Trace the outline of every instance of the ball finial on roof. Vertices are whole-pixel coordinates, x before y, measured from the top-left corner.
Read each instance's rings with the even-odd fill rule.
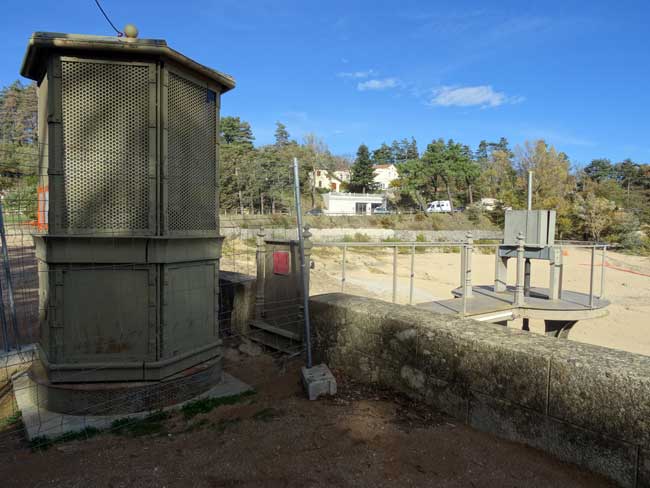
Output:
[[[139,32],[136,26],[132,24],[126,24],[123,29],[124,35],[128,38],[137,38]]]

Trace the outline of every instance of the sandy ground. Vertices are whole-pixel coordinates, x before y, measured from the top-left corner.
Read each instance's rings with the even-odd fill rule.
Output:
[[[298,382],[300,362],[279,363],[268,356],[245,357],[231,351],[225,368],[255,387],[258,393],[234,405],[222,406],[188,420],[177,412],[153,432],[137,437],[107,433],[89,439],[57,444],[46,451],[31,452],[20,438],[7,438],[0,428],[0,478],[2,487],[316,487],[522,487],[611,487],[604,479],[554,459],[544,453],[481,433],[435,413],[428,408],[387,392],[372,390],[339,378],[340,394],[333,398],[311,402],[306,399]]]
[[[604,296],[612,302],[608,308],[609,314],[605,317],[577,322],[568,337],[573,340],[650,355],[650,258],[627,255],[608,251],[605,269]],[[346,275],[345,292],[391,301],[392,297],[392,275],[393,257],[391,249],[366,249],[355,252],[349,247],[346,258]],[[460,253],[427,252],[415,254],[413,303],[417,303],[440,299],[451,298],[451,290],[460,284]],[[316,264],[311,276],[311,294],[341,291],[341,250],[333,248],[316,248],[313,257]],[[564,289],[589,293],[590,250],[573,248],[568,250],[568,256],[564,256]],[[474,285],[494,283],[494,255],[473,253],[473,281]],[[397,303],[409,303],[409,282],[411,259],[410,254],[398,254]],[[547,287],[549,276],[548,262],[533,261],[532,274],[532,285]],[[600,295],[601,271],[601,258],[599,250],[596,255],[595,294]],[[508,282],[514,285],[516,263],[511,259]],[[521,326],[513,322],[512,326]]]

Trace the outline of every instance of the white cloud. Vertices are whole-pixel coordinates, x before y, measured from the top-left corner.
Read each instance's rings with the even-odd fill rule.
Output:
[[[458,106],[462,107],[479,106],[483,108],[488,107],[496,107],[505,104],[513,104],[522,102],[524,98],[519,96],[513,97],[508,97],[505,93],[496,91],[489,85],[480,85],[463,87],[453,86],[445,86],[433,90],[433,95],[429,102],[430,105],[439,106]]]
[[[376,90],[383,90],[391,88],[395,88],[399,86],[399,80],[395,78],[386,78],[382,79],[372,79],[367,81],[361,82],[357,84],[357,88],[359,91]]]
[[[341,72],[336,75],[341,78],[360,79],[367,78],[372,75],[375,75],[376,73],[374,70],[370,69],[366,71],[345,72]]]

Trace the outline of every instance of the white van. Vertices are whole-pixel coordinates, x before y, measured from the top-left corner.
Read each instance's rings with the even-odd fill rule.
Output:
[[[448,200],[443,200],[441,201],[433,201],[429,203],[426,212],[429,213],[437,213],[450,212],[452,211],[451,206],[451,202]]]

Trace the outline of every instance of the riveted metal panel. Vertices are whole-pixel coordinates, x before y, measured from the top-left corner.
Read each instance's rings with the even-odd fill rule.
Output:
[[[218,341],[218,295],[219,291],[218,280],[218,260],[211,260],[202,262],[162,265],[162,293],[163,299],[161,321],[162,336],[160,358],[166,359],[181,355],[190,351],[204,347],[210,343]]]
[[[62,57],[60,61],[60,93],[63,152],[59,168],[53,168],[55,173],[61,173],[54,212],[61,218],[57,223],[57,231],[64,233],[106,233],[120,235],[145,235],[155,232],[156,118],[155,111],[156,89],[156,68],[154,64],[131,62],[116,62]]]
[[[114,265],[100,266],[78,265],[53,266],[57,288],[56,317],[61,313],[61,343],[57,344],[59,350],[55,357],[58,362],[72,363],[85,362],[118,362],[156,359],[155,340],[156,310],[156,269],[154,265]]]
[[[175,70],[169,70],[164,80],[167,84],[166,102],[167,106],[166,129],[167,142],[166,157],[163,162],[166,170],[167,230],[170,234],[199,235],[216,235],[218,231],[217,214],[218,183],[217,160],[217,122],[218,92],[208,87],[206,83]]]

